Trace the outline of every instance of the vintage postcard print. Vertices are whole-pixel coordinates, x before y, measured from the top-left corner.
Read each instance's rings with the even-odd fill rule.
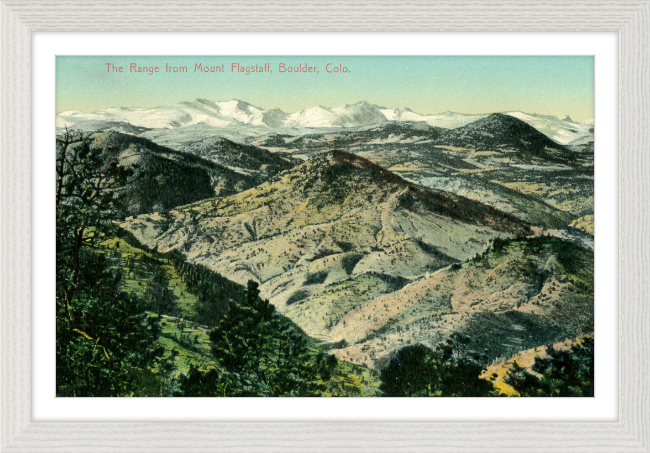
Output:
[[[59,397],[136,396],[331,396],[441,397],[485,396],[586,397],[594,395],[594,61],[592,57],[93,57],[61,56],[56,60],[56,185],[56,392]]]

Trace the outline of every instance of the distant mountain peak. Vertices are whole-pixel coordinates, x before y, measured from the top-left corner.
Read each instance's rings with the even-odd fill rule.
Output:
[[[290,178],[297,186],[310,187],[317,187],[323,190],[342,190],[346,187],[354,188],[351,192],[357,192],[359,186],[369,191],[371,186],[383,190],[389,190],[389,186],[394,185],[405,187],[416,186],[399,176],[360,156],[342,150],[336,149],[322,154],[290,170],[296,175]]]
[[[355,106],[360,106],[376,108],[384,108],[374,104],[373,104],[365,100],[363,100],[358,102],[350,105]]]
[[[507,126],[526,129],[531,128],[528,124],[521,120],[512,116],[502,113],[493,113],[485,117],[458,129],[470,128],[477,129],[475,128]]]
[[[302,207],[317,205],[319,210],[324,206],[353,206],[366,210],[376,210],[375,203],[392,196],[397,204],[392,210],[410,210],[433,213],[467,223],[484,225],[519,234],[530,234],[528,224],[500,211],[482,204],[448,192],[426,188],[406,180],[394,173],[360,156],[338,149],[327,152],[275,176],[265,183],[264,193],[285,193],[294,202],[301,199],[308,203]]]
[[[477,122],[489,120],[495,121],[496,120],[502,121],[505,121],[522,122],[522,121],[509,115],[502,113],[492,113],[485,118],[480,120]]]
[[[196,101],[198,103],[206,105],[214,105],[214,102],[211,101],[207,99],[203,98],[197,98]]]
[[[335,107],[319,105],[288,114],[277,108],[267,110],[253,105],[237,97],[228,101],[211,101],[205,98],[198,98],[193,101],[181,102],[175,105],[155,108],[111,108],[96,112],[66,111],[57,115],[57,127],[72,126],[89,130],[100,130],[118,127],[125,131],[135,128],[158,129],[177,129],[199,125],[209,128],[271,128],[275,129],[290,128],[356,128],[396,122],[425,123],[430,126],[454,129],[465,126],[481,119],[490,118],[505,122],[510,117],[518,118],[559,143],[566,145],[580,139],[593,140],[593,132],[587,123],[575,123],[568,115],[562,120],[557,117],[515,111],[493,115],[483,114],[468,114],[449,111],[436,114],[423,114],[414,112],[409,108],[387,108],[362,100],[356,103]]]
[[[328,153],[333,159],[337,161],[351,164],[360,168],[369,168],[373,169],[378,170],[384,173],[392,173],[376,164],[362,157],[352,153],[338,149],[331,151]]]
[[[219,102],[218,104],[223,107],[227,107],[243,111],[247,111],[253,108],[262,111],[264,110],[240,99],[235,98],[229,101]]]
[[[571,159],[572,155],[566,147],[557,143],[527,123],[513,116],[501,113],[493,113],[484,118],[480,119],[469,124],[449,131],[436,140],[438,144],[455,146],[480,150],[512,149],[538,156],[551,157],[548,150],[552,150],[553,157],[561,159]]]
[[[322,154],[321,156],[314,158],[314,162],[318,165],[326,165],[340,163],[349,164],[361,168],[381,168],[379,166],[364,158],[349,152],[339,149],[335,149]]]

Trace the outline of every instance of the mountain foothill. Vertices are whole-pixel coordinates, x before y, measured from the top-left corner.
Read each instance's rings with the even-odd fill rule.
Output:
[[[467,338],[466,355],[480,354],[485,365],[505,361],[525,351],[594,334],[594,182],[593,123],[518,112],[466,115],[450,112],[430,116],[363,103],[336,108],[319,106],[292,114],[259,108],[242,101],[214,102],[201,99],[161,109],[110,109],[96,113],[64,112],[57,116],[58,134],[71,129],[87,134],[91,146],[102,150],[101,160],[128,169],[130,177],[123,188],[122,213],[116,221],[112,257],[135,275],[133,257],[159,257],[162,279],[172,279],[171,256],[242,289],[253,282],[260,298],[305,338],[344,366],[355,367],[356,378],[370,381],[363,373],[377,377],[396,363],[406,349],[420,345],[436,352],[450,338]],[[185,282],[163,314],[168,326],[187,321],[205,334],[230,314],[226,306],[210,311]],[[185,363],[176,374],[190,376],[212,359],[215,346],[195,347],[175,360]],[[124,286],[135,294],[145,290],[134,280]],[[167,336],[176,349],[183,349],[180,340]],[[129,251],[117,258],[120,241]]]

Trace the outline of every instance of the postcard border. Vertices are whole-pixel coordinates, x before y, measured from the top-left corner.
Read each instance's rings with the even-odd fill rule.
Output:
[[[578,451],[649,452],[650,446],[650,377],[648,358],[650,354],[650,214],[650,78],[650,1],[514,1],[404,2],[280,1],[268,2],[100,1],[94,2],[33,0],[29,1],[0,1],[1,52],[0,85],[0,189],[1,298],[0,313],[0,450],[52,452],[163,451],[385,451]],[[80,423],[32,422],[31,415],[31,37],[33,31],[486,31],[618,31],[619,44],[619,421],[594,423],[433,423],[378,422],[274,423]]]

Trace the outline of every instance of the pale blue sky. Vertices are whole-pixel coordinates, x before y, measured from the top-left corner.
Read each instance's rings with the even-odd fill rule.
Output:
[[[464,113],[485,113],[517,110],[526,112],[561,116],[570,115],[574,120],[581,121],[593,118],[594,100],[594,57],[281,57],[76,57],[57,57],[57,113],[67,110],[97,111],[112,107],[161,107],[202,97],[216,102],[238,98],[265,109],[279,108],[289,113],[318,105],[333,107],[365,101],[387,107],[408,107],[419,113],[428,114],[449,111]],[[232,62],[239,62],[242,66],[269,63],[273,73],[244,75],[230,72]],[[301,64],[318,67],[319,74],[282,74],[277,71],[280,61],[291,67]],[[131,62],[144,66],[159,66],[162,72],[155,75],[128,73]],[[225,65],[225,72],[220,74],[202,74],[194,72],[195,63],[206,65]],[[328,62],[345,65],[351,72],[344,74],[326,74],[325,67]],[[188,74],[164,74],[165,63],[188,66]],[[124,66],[124,73],[107,73],[106,62]]]

